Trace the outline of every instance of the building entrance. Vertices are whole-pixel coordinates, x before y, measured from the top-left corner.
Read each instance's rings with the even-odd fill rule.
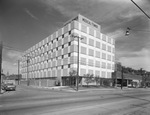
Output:
[[[76,77],[62,77],[62,86],[75,86],[76,84]]]

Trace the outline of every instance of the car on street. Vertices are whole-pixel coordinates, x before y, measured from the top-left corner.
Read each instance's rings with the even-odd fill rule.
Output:
[[[8,91],[15,91],[16,89],[16,85],[15,85],[12,83],[7,83],[3,85],[3,90]]]

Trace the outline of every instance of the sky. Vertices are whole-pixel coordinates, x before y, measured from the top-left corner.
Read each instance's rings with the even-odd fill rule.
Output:
[[[64,23],[70,19],[80,14],[84,16],[101,25],[102,30],[101,31],[105,34],[115,39],[116,41],[116,61],[121,62],[123,66],[130,67],[136,69],[142,68],[150,72],[150,20],[129,0],[0,0],[0,38],[3,42],[3,57],[2,64],[4,73],[17,74],[17,62],[21,57],[22,52],[23,52],[34,45],[42,40],[63,26]],[[134,0],[150,17],[150,0]],[[125,37],[125,32],[127,27],[131,27],[130,35]]]

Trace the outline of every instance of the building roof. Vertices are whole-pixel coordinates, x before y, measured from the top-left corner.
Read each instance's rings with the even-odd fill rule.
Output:
[[[142,76],[140,75],[130,74],[124,73],[123,76],[124,79],[137,80],[142,80]],[[116,74],[117,78],[121,78],[121,72],[117,71],[119,72],[116,72]]]

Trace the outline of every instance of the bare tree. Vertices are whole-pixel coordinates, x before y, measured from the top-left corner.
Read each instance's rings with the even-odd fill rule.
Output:
[[[100,78],[101,77],[97,75],[97,76],[94,77],[94,79],[96,83],[97,87],[99,83],[100,86],[100,80],[101,82]]]
[[[89,83],[91,83],[93,82],[94,75],[92,74],[85,74],[84,76],[84,80],[88,87]]]
[[[77,71],[75,70],[73,70],[69,72],[69,74],[72,78],[73,77],[77,76]]]
[[[76,82],[77,75],[77,71],[75,70],[73,70],[69,72],[70,78],[69,77],[70,81],[69,79],[70,83],[71,86],[75,86]]]

